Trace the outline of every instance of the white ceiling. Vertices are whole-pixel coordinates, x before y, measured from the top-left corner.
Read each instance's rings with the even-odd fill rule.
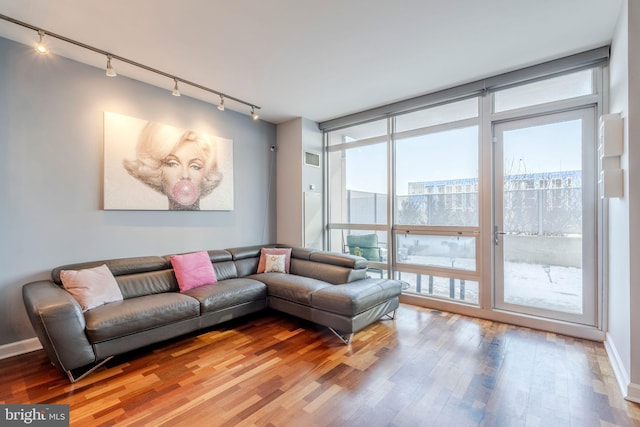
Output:
[[[260,106],[260,118],[276,124],[297,117],[304,117],[319,122],[608,44],[612,38],[622,0],[205,0],[121,0],[99,1],[73,0],[0,0],[0,13],[33,25],[200,84]],[[57,54],[104,69],[106,60],[101,55],[48,38],[49,46]],[[171,89],[174,81],[113,61],[118,74]],[[37,39],[35,32],[0,20],[0,36],[30,45]],[[217,96],[181,86],[183,94],[216,103]],[[228,102],[228,108],[248,113],[248,107]]]

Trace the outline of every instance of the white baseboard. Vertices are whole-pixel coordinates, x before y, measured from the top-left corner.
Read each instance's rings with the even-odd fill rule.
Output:
[[[0,346],[0,359],[4,359],[38,350],[43,349],[38,339],[34,337],[30,339],[20,341],[3,345]]]
[[[629,375],[621,359],[610,334],[608,332],[604,343],[607,354],[621,392],[624,398],[629,400],[629,389],[631,385]]]
[[[632,383],[628,385],[628,393],[625,399],[636,403],[640,403],[640,384],[636,384]]]

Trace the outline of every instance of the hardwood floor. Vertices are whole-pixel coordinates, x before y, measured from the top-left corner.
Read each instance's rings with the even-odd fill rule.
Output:
[[[74,384],[49,364],[43,350],[0,361],[0,403],[69,403],[71,425],[86,426],[126,425],[179,426],[475,426],[640,426],[640,406],[621,399],[603,344],[401,304],[396,320],[381,320],[355,335],[351,346],[344,346],[327,329],[276,312],[266,312],[115,358],[106,367]]]

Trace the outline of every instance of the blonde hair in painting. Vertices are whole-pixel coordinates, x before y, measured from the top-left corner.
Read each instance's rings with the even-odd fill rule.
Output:
[[[160,193],[166,194],[162,180],[162,167],[166,158],[176,151],[183,144],[189,142],[195,142],[204,164],[204,178],[200,186],[200,197],[204,197],[211,193],[220,183],[222,176],[218,168],[217,157],[217,144],[205,135],[191,130],[184,130],[153,122],[148,122],[140,133],[136,147],[136,159],[132,160],[123,159],[123,165],[129,174]]]

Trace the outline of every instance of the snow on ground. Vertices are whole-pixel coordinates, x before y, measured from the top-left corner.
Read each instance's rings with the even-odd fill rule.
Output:
[[[506,262],[504,266],[505,285],[504,298],[506,303],[547,309],[576,314],[580,314],[582,310],[582,269],[578,268],[552,265],[548,266],[516,262]],[[450,298],[450,279],[443,277],[433,277],[433,292],[429,294],[429,275],[422,275],[420,294],[444,298]],[[454,279],[454,299],[461,300],[473,304],[478,304],[479,286],[478,282],[470,281],[464,281],[464,287],[459,279]],[[448,261],[440,259],[432,259],[425,257],[410,256],[406,262],[415,264],[445,266]],[[417,293],[417,275],[410,273],[400,273],[400,279],[410,284],[404,292]],[[455,268],[474,267],[464,265],[461,259],[455,263]]]

